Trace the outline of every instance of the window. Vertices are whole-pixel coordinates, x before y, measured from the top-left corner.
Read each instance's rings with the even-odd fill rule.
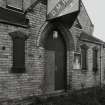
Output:
[[[13,41],[13,63],[12,72],[15,73],[24,73],[25,71],[25,43],[26,35],[25,35],[21,32],[18,31],[10,33],[11,36]]]
[[[73,65],[73,69],[81,69],[80,64],[81,66],[81,57],[80,53],[74,52],[74,56]]]
[[[7,0],[7,7],[16,9],[21,10],[23,9],[23,0]]]
[[[93,72],[95,72],[96,73],[98,69],[98,50],[95,46],[93,49]]]
[[[84,44],[85,45],[81,45],[81,65],[83,70],[86,70],[87,68],[87,53],[88,47]]]

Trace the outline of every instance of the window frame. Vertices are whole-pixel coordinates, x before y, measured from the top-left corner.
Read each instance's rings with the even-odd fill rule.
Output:
[[[13,43],[12,48],[12,64],[11,73],[25,73],[26,69],[25,71],[25,41],[28,37],[25,33],[18,31],[14,31],[16,32],[12,32],[8,34],[11,36],[12,40],[12,45]],[[15,46],[17,46],[18,43],[20,45],[18,41],[20,38],[21,41],[24,41],[22,42],[24,46],[21,46],[21,48],[23,48],[22,52],[23,50],[23,52],[20,53],[22,54],[18,56],[21,57],[22,55],[23,60],[22,58],[22,65],[21,63],[20,65],[21,59],[17,59],[17,62],[16,59],[18,55],[17,56],[18,53],[14,51],[16,50],[16,51],[20,48]],[[14,43],[14,41],[17,41],[17,42]],[[18,49],[14,49],[15,48],[16,48]],[[15,43],[16,45],[14,45]]]
[[[11,9],[16,11],[23,12],[23,6],[24,0],[21,0],[21,5],[22,3],[21,8],[15,7],[17,6],[9,5],[8,2],[10,1],[6,0],[6,8]],[[17,0],[17,1],[18,1],[19,0]]]

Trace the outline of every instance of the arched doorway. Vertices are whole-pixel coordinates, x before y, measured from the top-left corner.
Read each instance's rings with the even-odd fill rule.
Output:
[[[64,39],[62,35],[59,30],[55,29],[53,29],[47,36],[45,40],[45,44],[44,45],[46,52],[46,68],[48,77],[47,78],[47,84],[48,88],[47,86],[48,91],[59,90],[64,90],[66,85],[66,51],[67,53],[66,48],[66,44]]]
[[[44,52],[45,57],[44,62],[44,70],[43,81],[45,82],[42,82],[43,87],[42,89],[43,93],[51,92],[51,93],[56,90],[62,90],[69,89],[70,85],[70,79],[71,81],[70,72],[70,68],[72,64],[71,62],[70,64],[70,55],[73,50],[74,52],[74,42],[71,32],[70,32],[68,27],[67,27],[63,24],[60,22],[56,22],[57,21],[53,22],[49,22],[43,25],[43,26],[39,32],[39,36],[37,41],[37,46],[41,46],[40,47],[44,48],[45,54]],[[64,54],[64,58],[63,57],[61,58],[60,59],[64,59],[63,60],[59,60],[62,61],[64,63],[64,67],[63,72],[64,72],[63,77],[64,75],[63,81],[65,81],[61,84],[64,84],[60,87],[58,88],[57,89],[55,85],[57,84],[55,75],[55,72],[54,72],[57,68],[55,64],[56,63],[55,60],[56,55],[53,50],[52,52],[51,50],[53,49],[54,50],[54,46],[56,46],[57,45],[57,41],[62,44],[58,45],[61,46],[63,47],[59,50],[62,50],[59,52],[63,52],[62,55]],[[52,41],[54,40],[53,38],[53,34],[54,30],[55,32],[56,30],[59,36],[59,39],[60,40],[56,39],[56,34],[55,36],[56,42]],[[50,40],[50,41],[47,40],[51,39]],[[58,61],[59,59],[59,58],[58,56]],[[60,63],[57,64],[60,65]],[[52,44],[47,44],[50,43]],[[59,55],[60,57],[60,54],[58,54]],[[51,47],[52,45],[53,47]],[[57,47],[56,48],[57,50]]]

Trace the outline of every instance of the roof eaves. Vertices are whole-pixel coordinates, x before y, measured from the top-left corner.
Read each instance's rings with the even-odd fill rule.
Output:
[[[82,32],[79,39],[85,41],[87,41],[93,43],[100,44],[104,44],[105,42],[101,40],[94,36],[90,35],[85,32]]]

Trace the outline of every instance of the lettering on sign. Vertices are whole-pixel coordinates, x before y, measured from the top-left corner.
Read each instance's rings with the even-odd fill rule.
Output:
[[[64,11],[65,7],[68,7],[66,6],[70,5],[70,2],[72,7],[72,1],[74,0],[60,0],[51,11],[48,15],[48,18],[53,17],[57,17],[62,11],[63,9]]]

